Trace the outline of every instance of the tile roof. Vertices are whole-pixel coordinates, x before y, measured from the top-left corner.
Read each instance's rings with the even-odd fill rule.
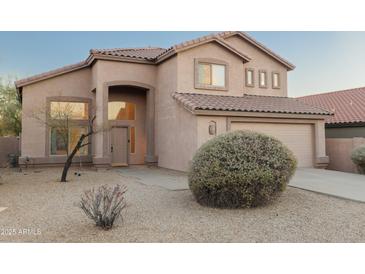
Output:
[[[143,59],[152,61],[154,60],[160,55],[164,52],[166,52],[166,49],[162,48],[153,47],[149,47],[147,48],[126,48],[104,49],[94,49],[90,50],[91,55],[92,54],[99,54],[111,56],[122,57],[128,57],[132,58]]]
[[[365,87],[361,87],[363,88],[358,88],[325,93],[300,97],[298,99],[303,102],[326,109],[334,113],[334,115],[330,117],[326,117],[326,124],[342,124],[361,123],[365,123]]]
[[[213,41],[222,45],[235,54],[238,55],[246,61],[250,61],[250,57],[239,51],[230,44],[225,41],[225,39],[235,35],[237,35],[248,41],[255,46],[279,62],[286,66],[289,71],[296,67],[261,44],[243,32],[237,31],[229,31],[227,32],[223,32],[215,33],[181,43],[173,46],[167,49],[157,47],[135,48],[93,49],[91,49],[89,57],[84,61],[71,65],[63,67],[16,81],[15,84],[18,88],[23,86],[29,84],[62,74],[86,67],[92,64],[94,59],[114,59],[122,61],[127,59],[127,61],[142,62],[157,64],[162,61],[179,52],[195,46]]]
[[[265,96],[249,95],[245,94],[241,96],[210,95],[193,93],[173,93],[173,98],[182,103],[187,108],[192,111],[199,110],[235,111],[254,112],[280,113],[301,114],[331,115],[331,113],[320,108],[306,104],[294,98],[283,97]]]
[[[17,87],[21,86],[25,84],[31,83],[47,77],[54,76],[75,70],[88,66],[88,64],[87,60],[85,60],[74,64],[68,65],[52,70],[39,74],[29,77],[25,78],[15,81],[15,83]]]

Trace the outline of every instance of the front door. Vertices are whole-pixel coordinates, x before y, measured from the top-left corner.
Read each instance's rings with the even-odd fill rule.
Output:
[[[111,148],[112,162],[112,166],[127,166],[128,164],[128,128],[126,127],[113,127],[111,131]]]

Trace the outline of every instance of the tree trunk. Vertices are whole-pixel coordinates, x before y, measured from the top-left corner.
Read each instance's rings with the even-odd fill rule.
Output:
[[[70,155],[69,154],[66,162],[65,162],[61,178],[61,182],[66,182],[67,174],[70,167],[72,163],[72,161],[74,157],[81,147],[85,145],[82,144],[83,142],[83,140],[90,134],[82,134],[79,139],[79,140]],[[86,145],[88,144],[84,144]]]

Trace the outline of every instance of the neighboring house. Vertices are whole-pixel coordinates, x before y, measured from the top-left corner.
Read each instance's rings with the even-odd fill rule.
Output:
[[[328,168],[330,169],[348,172],[356,172],[356,167],[352,162],[350,156],[352,150],[356,147],[362,144],[365,144],[365,87],[359,88],[330,92],[297,98],[303,102],[326,109],[334,113],[334,115],[326,117],[326,150],[330,158],[330,162]]]
[[[58,164],[65,160],[65,147],[57,136],[57,129],[48,129],[26,114],[36,107],[54,108],[70,101],[79,111],[79,127],[75,127],[69,132],[71,137],[79,135],[85,128],[85,118],[88,113],[96,114],[95,125],[99,127],[111,126],[111,130],[98,133],[92,137],[91,145],[82,152],[80,161],[98,166],[141,164],[148,162],[157,162],[158,166],[178,170],[187,170],[195,151],[206,141],[218,134],[232,130],[249,129],[266,133],[275,136],[284,142],[295,154],[301,167],[324,167],[329,162],[325,152],[324,118],[330,113],[319,108],[304,104],[295,99],[287,97],[287,72],[294,69],[293,65],[244,33],[240,32],[222,32],[182,43],[166,49],[158,48],[132,48],[91,50],[89,56],[85,61],[18,81],[16,85],[22,99],[23,118],[22,125],[21,163],[28,157],[35,164]]]

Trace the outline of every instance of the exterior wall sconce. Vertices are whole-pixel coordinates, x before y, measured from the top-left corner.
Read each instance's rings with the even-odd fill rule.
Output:
[[[209,135],[216,135],[216,122],[214,121],[210,121],[209,123],[208,132],[209,130]]]

